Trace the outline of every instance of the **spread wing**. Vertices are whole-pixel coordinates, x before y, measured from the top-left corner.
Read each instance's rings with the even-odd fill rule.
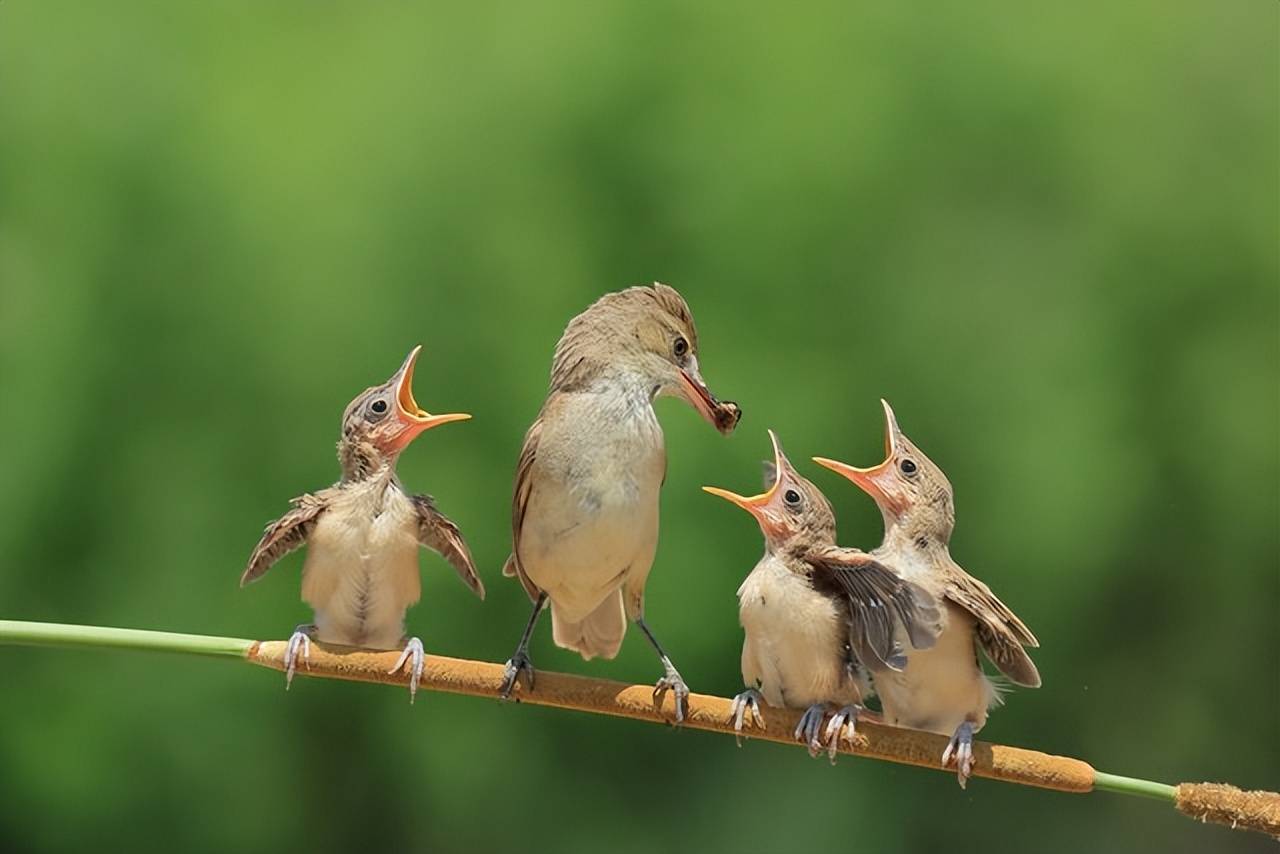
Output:
[[[995,595],[985,583],[971,576],[957,565],[952,564],[944,591],[945,598],[967,611],[975,618],[977,639],[985,653],[1001,672],[1016,684],[1028,687],[1040,687],[1041,679],[1037,669],[1023,647],[1038,647],[1038,641],[1026,625],[1006,606]]]
[[[470,551],[457,525],[437,509],[433,499],[427,495],[413,495],[409,497],[418,517],[417,538],[420,544],[437,552],[451,564],[462,580],[482,600],[485,596],[485,588],[476,571]]]
[[[305,494],[292,500],[292,508],[283,516],[267,524],[263,536],[253,551],[240,582],[242,586],[257,580],[277,561],[306,542],[319,516],[328,506],[327,489],[317,494]]]
[[[914,648],[923,649],[933,646],[941,629],[941,616],[935,598],[923,588],[898,576],[895,572],[866,553],[851,549],[832,547],[805,556],[815,569],[815,582],[829,591],[841,594],[849,608],[849,642],[851,648],[861,661],[873,670],[902,670],[906,663],[897,639],[899,629],[903,630]]]
[[[532,492],[532,482],[531,473],[536,457],[542,426],[541,415],[530,427],[526,434],[517,465],[512,504],[512,524],[513,550],[502,570],[505,576],[517,576],[531,600],[536,601],[541,593],[523,570],[518,555],[519,545],[525,512]]]

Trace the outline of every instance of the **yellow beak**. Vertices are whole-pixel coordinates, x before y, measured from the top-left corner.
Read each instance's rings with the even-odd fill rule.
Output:
[[[446,423],[471,419],[471,414],[455,413],[432,415],[417,404],[412,392],[412,381],[417,359],[422,348],[419,344],[411,351],[395,376],[396,388],[397,416],[402,425],[401,432],[396,437],[394,443],[397,449],[403,449],[416,437],[427,430]]]
[[[730,501],[753,515],[767,534],[778,527],[770,517],[766,510],[774,500],[783,477],[784,467],[788,465],[776,434],[770,429],[768,432],[774,449],[775,471],[774,482],[767,491],[751,497],[744,497],[728,490],[710,486],[702,486],[704,491]]]

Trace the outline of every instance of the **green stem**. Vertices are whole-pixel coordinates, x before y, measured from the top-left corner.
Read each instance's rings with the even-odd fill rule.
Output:
[[[1171,802],[1175,801],[1175,787],[1169,785],[1141,779],[1111,774],[1095,771],[1094,785],[1095,789],[1145,797]]]
[[[255,641],[243,639],[92,626],[0,620],[0,644],[10,644],[91,648],[113,648],[177,653],[219,657],[244,657]]]

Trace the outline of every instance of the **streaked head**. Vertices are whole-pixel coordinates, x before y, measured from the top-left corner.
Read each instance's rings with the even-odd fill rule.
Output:
[[[356,475],[360,471],[347,471],[349,462],[354,469],[366,468],[376,462],[392,462],[418,436],[427,430],[445,423],[469,419],[471,415],[460,413],[433,415],[419,406],[412,393],[412,380],[417,359],[421,349],[420,344],[409,353],[399,370],[386,382],[365,390],[348,405],[344,413],[339,448],[345,474]],[[361,462],[360,456],[371,458]]]
[[[882,400],[886,420],[885,437],[886,459],[878,465],[868,468],[859,468],[827,458],[814,457],[815,462],[842,475],[856,484],[875,500],[883,515],[887,531],[905,526],[932,536],[944,545],[948,543],[954,526],[953,490],[942,470],[902,433],[889,402]]]
[[[726,499],[752,514],[757,520],[771,550],[788,550],[793,546],[801,548],[816,544],[834,544],[836,534],[836,524],[831,505],[815,485],[797,473],[783,452],[777,435],[770,429],[769,434],[773,446],[774,461],[766,466],[766,477],[770,482],[765,492],[748,498],[717,487],[704,486],[703,490]]]

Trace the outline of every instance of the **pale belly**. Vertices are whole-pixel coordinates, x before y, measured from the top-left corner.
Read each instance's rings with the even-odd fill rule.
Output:
[[[526,516],[520,548],[521,563],[534,584],[545,590],[566,621],[582,620],[634,575],[646,575],[651,567],[658,530],[658,482],[628,493],[608,485],[587,496],[548,483]]]
[[[886,723],[950,735],[961,722],[968,720],[979,730],[985,722],[988,708],[998,697],[993,685],[980,668],[975,653],[972,617],[966,611],[948,602],[946,606],[946,626],[935,646],[927,650],[908,650],[908,666],[901,672],[877,673],[874,678],[876,691],[881,699]]]
[[[847,671],[844,649],[846,630],[844,619],[833,600],[813,590],[806,581],[766,558],[748,577],[739,589],[740,619],[745,635],[742,659],[744,685],[759,689],[770,706],[804,708],[816,703],[852,704],[860,702],[863,692]]]
[[[572,623],[584,619],[624,584],[641,586],[651,567],[658,536],[659,492],[666,467],[661,433],[647,400],[631,409],[614,402],[623,414],[601,419],[596,396],[583,396],[581,414],[563,413],[554,427],[544,428],[541,451],[533,473],[535,479],[523,522],[519,547],[521,565],[533,583],[548,594],[561,617]]]
[[[406,496],[392,488],[381,502],[376,490],[368,489],[340,497],[322,514],[310,538],[303,573],[302,597],[314,610],[318,641],[383,649],[398,649],[403,641],[405,611],[419,599],[421,593],[416,532],[416,516]]]

